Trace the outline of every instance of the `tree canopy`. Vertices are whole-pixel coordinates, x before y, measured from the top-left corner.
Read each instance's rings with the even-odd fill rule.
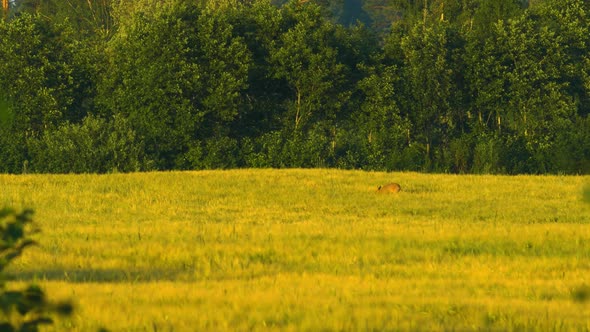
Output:
[[[334,167],[379,170],[406,170],[465,173],[551,173],[586,174],[590,172],[590,4],[583,0],[428,0],[406,1],[360,0],[132,0],[17,0],[5,2],[0,27],[0,172],[95,172],[252,167]]]

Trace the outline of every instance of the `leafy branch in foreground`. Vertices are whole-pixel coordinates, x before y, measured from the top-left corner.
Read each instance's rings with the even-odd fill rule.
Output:
[[[51,302],[47,300],[44,292],[39,286],[32,284],[21,290],[11,290],[7,288],[7,276],[5,270],[10,263],[21,255],[26,248],[36,244],[33,240],[27,238],[26,235],[39,231],[29,229],[33,222],[32,218],[33,210],[26,209],[18,214],[15,209],[5,208],[0,210],[0,327],[0,331],[38,331],[40,325],[54,323],[50,315],[55,314],[70,316],[74,308],[70,302]]]

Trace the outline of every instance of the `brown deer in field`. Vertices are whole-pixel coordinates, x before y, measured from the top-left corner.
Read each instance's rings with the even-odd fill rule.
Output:
[[[399,184],[395,183],[390,183],[383,186],[379,186],[377,192],[380,193],[396,193],[400,191],[401,191],[401,187]]]

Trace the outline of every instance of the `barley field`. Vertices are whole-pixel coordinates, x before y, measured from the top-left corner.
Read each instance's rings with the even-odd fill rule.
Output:
[[[35,282],[41,285],[52,299],[72,299],[76,305],[74,316],[45,330],[90,331],[103,327],[113,331],[452,331],[590,331],[590,238],[590,204],[583,203],[583,189],[590,177],[558,176],[480,176],[326,170],[262,170],[240,170],[94,175],[0,175],[0,205],[35,208],[35,222],[42,232],[33,236],[41,245],[28,250],[9,270],[17,282]],[[399,182],[403,190],[396,194],[376,194],[377,186],[390,182]]]

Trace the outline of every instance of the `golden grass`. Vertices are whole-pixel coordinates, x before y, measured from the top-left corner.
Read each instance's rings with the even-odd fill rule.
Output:
[[[71,320],[58,322],[56,330],[88,331],[103,325],[116,331],[215,330],[590,330],[590,304],[575,301],[572,294],[590,281],[590,204],[583,203],[583,188],[589,177],[543,176],[468,176],[326,170],[234,170],[216,171],[97,175],[0,175],[0,204],[36,209],[36,221],[44,233],[36,236],[42,246],[28,251],[11,269],[16,278],[25,282],[34,280],[42,284],[53,298],[74,297],[79,309]],[[376,195],[376,186],[393,181],[402,184],[402,192],[391,195]]]

